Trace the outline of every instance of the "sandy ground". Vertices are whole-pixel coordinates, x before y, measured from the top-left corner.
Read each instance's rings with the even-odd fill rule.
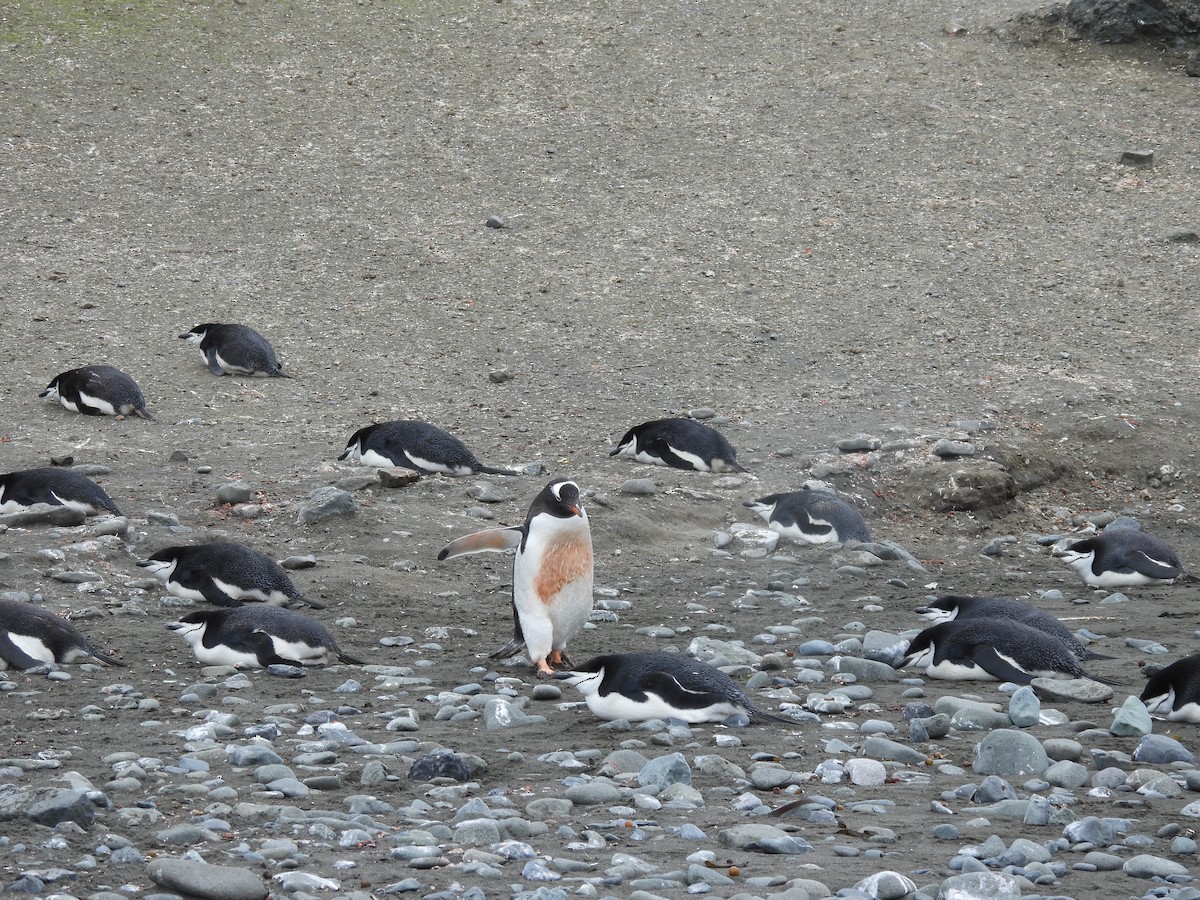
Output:
[[[1196,566],[1195,490],[1197,246],[1167,238],[1198,223],[1200,111],[1191,81],[1153,58],[1009,44],[991,33],[1020,4],[874,3],[858,8],[819,3],[380,4],[142,4],[85,12],[30,1],[0,13],[0,87],[5,175],[0,187],[1,323],[8,362],[0,382],[0,470],[28,468],[64,454],[112,469],[100,480],[137,526],[141,542],[94,559],[106,580],[97,595],[54,581],[36,551],[71,539],[13,530],[0,536],[6,589],[42,592],[50,608],[101,608],[80,627],[131,663],[119,678],[160,699],[170,729],[189,720],[173,700],[200,672],[163,625],[174,613],[138,589],[134,559],[180,538],[145,514],[171,512],[199,538],[221,534],[279,557],[313,553],[320,563],[295,579],[327,604],[326,621],[354,618],[338,639],[373,662],[403,664],[419,654],[377,645],[382,636],[438,637],[427,672],[439,688],[469,682],[510,629],[503,558],[434,562],[445,541],[480,526],[466,480],[428,479],[406,489],[358,491],[358,514],[301,529],[296,504],[349,472],[334,462],[352,431],[374,421],[418,417],[454,431],[491,464],[538,462],[599,495],[590,503],[599,582],[633,607],[578,638],[573,655],[685,645],[705,624],[726,623],[745,641],[794,612],[731,608],[746,589],[807,578],[807,636],[836,639],[853,620],[896,632],[916,625],[910,610],[928,590],[1031,596],[1041,588],[1066,592],[1054,612],[1110,637],[1100,673],[1141,690],[1128,635],[1162,641],[1174,657],[1196,650],[1195,586],[1136,591],[1133,605],[1101,609],[1032,536],[1065,531],[1087,510],[1132,511]],[[877,535],[909,547],[928,571],[886,567],[863,581],[836,576],[828,555],[797,549],[789,562],[712,555],[712,533],[746,517],[742,499],[800,486],[836,440],[860,432],[915,444],[916,450],[857,458],[831,481],[862,504]],[[89,778],[109,777],[99,758],[119,727],[155,756],[180,752],[168,729],[143,736],[137,711],[113,711],[104,723],[21,718],[20,708],[80,710],[113,676],[83,673],[65,684],[33,679],[9,699],[11,756],[64,746]],[[635,422],[704,406],[715,409],[753,477],[733,482],[608,459],[610,444]],[[922,448],[966,419],[996,426],[973,436],[985,455],[1012,465],[1027,489],[1002,511],[934,512],[913,473],[937,465]],[[36,396],[56,372],[99,361],[125,369],[141,383],[157,422],[82,418]],[[178,335],[202,321],[241,321],[269,335],[291,380],[215,379]],[[943,874],[951,850],[927,841],[929,788],[895,787],[898,851],[887,867]],[[548,749],[616,746],[587,716],[546,706],[554,726],[503,737],[529,761]],[[487,789],[536,776],[495,751],[492,734],[428,721],[420,737],[491,758]],[[749,732],[732,760],[745,765],[754,750],[795,751],[815,766],[826,734]],[[883,866],[876,859],[833,859],[816,831],[812,861],[835,889]],[[493,524],[518,523],[544,478],[496,482],[513,499],[492,506]],[[213,504],[217,485],[237,478],[253,484],[261,515],[250,520]],[[295,696],[297,683],[257,678],[255,703]],[[654,497],[621,495],[625,478],[653,476]],[[899,687],[883,685],[875,702],[899,722]],[[1144,810],[1143,832],[1177,816],[1171,803]],[[346,673],[316,673],[298,687],[322,694]],[[1126,150],[1154,150],[1154,167],[1120,165]],[[660,623],[681,630],[673,641],[633,633]],[[1003,534],[1017,538],[1000,558],[979,551]],[[947,759],[970,759],[970,736],[945,747]],[[1078,708],[1070,716],[1108,724],[1108,708]],[[1064,890],[1088,892],[1100,877],[1076,874]],[[697,822],[714,828],[737,815],[712,809]],[[670,842],[636,852],[677,860]]]

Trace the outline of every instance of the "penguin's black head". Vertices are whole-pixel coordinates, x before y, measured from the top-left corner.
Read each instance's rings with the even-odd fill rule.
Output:
[[[547,510],[553,515],[560,518],[566,518],[583,515],[583,508],[579,488],[576,482],[568,479],[562,479],[551,482],[545,489],[545,500]]]
[[[206,335],[208,331],[218,327],[216,323],[206,323],[195,326],[187,332],[179,335],[179,339],[190,340],[203,339]]]
[[[137,562],[137,565],[141,567],[151,567],[154,563],[169,562],[176,557],[176,548],[164,548],[149,556],[146,560]]]

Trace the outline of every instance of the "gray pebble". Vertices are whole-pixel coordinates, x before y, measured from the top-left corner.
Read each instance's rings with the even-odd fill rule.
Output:
[[[1146,707],[1138,697],[1130,695],[1116,712],[1109,730],[1113,735],[1121,737],[1142,737],[1150,734],[1153,728],[1153,724],[1149,713]]]
[[[621,493],[636,496],[646,496],[653,495],[656,491],[656,487],[652,478],[635,478],[629,479],[622,483],[619,489]]]
[[[1049,760],[1040,742],[1029,733],[1005,729],[989,732],[975,747],[972,768],[977,774],[1017,775],[1022,774],[1043,774],[1049,767]]]
[[[1190,765],[1195,765],[1196,759],[1192,752],[1177,740],[1167,735],[1153,734],[1147,734],[1139,743],[1133,754],[1133,759],[1138,762],[1162,765],[1178,762],[1184,762]]]
[[[328,486],[315,489],[300,506],[298,521],[300,525],[309,525],[339,516],[351,516],[357,512],[357,503],[349,492]]]
[[[158,858],[147,863],[146,873],[151,881],[162,887],[205,900],[261,900],[267,896],[268,892],[257,872],[253,870],[220,865],[207,864],[184,859]]]

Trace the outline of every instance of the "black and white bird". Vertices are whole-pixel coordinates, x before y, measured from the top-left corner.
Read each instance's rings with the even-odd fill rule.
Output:
[[[1162,540],[1136,528],[1125,527],[1115,528],[1110,527],[1092,537],[1071,543],[1054,551],[1054,555],[1071,567],[1085,584],[1096,587],[1111,588],[1172,583],[1185,574],[1182,566],[1174,551]]]
[[[689,418],[667,418],[646,422],[631,428],[608,455],[629,457],[643,463],[704,472],[747,472],[736,460],[736,452],[724,435],[715,429]]]
[[[455,477],[477,474],[516,475],[516,471],[485,465],[457,438],[445,430],[428,423],[412,420],[402,420],[379,423],[362,428],[353,434],[338,460],[376,467],[401,467],[415,471],[422,475],[440,474]]]
[[[263,668],[277,664],[308,666],[328,665],[336,660],[361,666],[362,661],[343,651],[325,627],[312,617],[296,611],[263,605],[245,606],[192,611],[165,626],[189,643],[198,661],[204,665],[224,665],[245,668]]]
[[[11,668],[23,670],[47,664],[63,664],[90,660],[116,666],[124,666],[122,662],[99,651],[65,618],[26,602],[11,600],[0,600],[0,670]]]
[[[1200,723],[1200,653],[1187,656],[1166,666],[1149,677],[1147,684],[1140,697],[1150,714],[1167,720]]]
[[[68,410],[88,415],[125,416],[136,415],[144,419],[153,420],[153,416],[147,410],[144,396],[140,388],[130,375],[110,365],[92,365],[69,370],[56,376],[38,396],[57,400]]]
[[[205,323],[196,326],[178,337],[198,347],[211,373],[218,376],[229,374],[259,377],[289,377],[282,370],[272,346],[264,336],[253,328],[239,324]]]
[[[108,514],[121,515],[120,510],[106,492],[92,480],[71,470],[59,467],[39,467],[0,475],[0,514],[22,511],[36,504],[62,505],[77,510],[88,516]]]
[[[1086,678],[1107,683],[1103,679],[1084,671],[1069,648],[1055,637],[1011,619],[968,619],[944,622],[925,629],[912,640],[903,658],[895,668],[912,668],[932,678],[956,680],[996,680],[1027,684],[1035,677]]]
[[[1017,621],[1058,639],[1080,660],[1105,660],[1114,658],[1093,652],[1063,623],[1051,614],[1031,605],[1015,599],[1000,597],[980,597],[960,595],[942,595],[924,606],[918,607],[915,611],[927,621],[935,623],[973,619],[1005,619]]]
[[[531,504],[526,520],[522,525],[473,533],[452,541],[439,553],[438,560],[479,552],[515,550],[513,573],[513,593],[514,639],[492,654],[492,658],[508,658],[525,647],[539,674],[550,675],[555,669],[571,665],[565,653],[568,643],[586,624],[593,606],[593,552],[589,524],[576,481],[561,478],[548,483]]]
[[[742,723],[787,720],[759,710],[736,683],[727,675],[711,665],[676,654],[661,652],[599,655],[578,667],[557,673],[553,677],[575,687],[583,696],[588,707],[598,718],[609,720],[623,719],[633,722],[654,719],[676,719],[688,723],[723,722],[740,718]]]
[[[744,501],[743,505],[759,514],[767,523],[770,529],[796,542],[817,545],[852,541],[871,542],[871,533],[860,512],[842,497],[825,490],[802,490],[794,492],[772,494],[756,500]]]
[[[325,605],[303,596],[280,565],[265,555],[239,544],[219,542],[190,546],[172,546],[160,550],[138,564],[157,577],[172,595],[196,601],[205,601],[223,607],[239,606],[244,602],[281,606],[294,602],[304,603],[315,609],[322,609]]]

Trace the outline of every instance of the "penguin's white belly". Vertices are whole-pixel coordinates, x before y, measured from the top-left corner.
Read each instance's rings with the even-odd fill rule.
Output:
[[[838,532],[827,522],[817,519],[812,519],[812,527],[823,527],[829,530],[821,532],[817,531],[806,531],[798,524],[785,524],[775,521],[770,522],[769,527],[781,535],[795,542],[816,545],[839,542]]]
[[[547,653],[552,649],[562,649],[587,621],[593,605],[593,553],[586,519],[578,519],[578,525],[563,529],[542,542],[530,540],[514,571],[514,604],[532,657],[545,645]]]
[[[653,719],[676,718],[692,724],[723,720],[744,710],[733,703],[721,702],[701,708],[678,708],[653,693],[647,693],[645,701],[637,701],[618,692],[612,692],[607,695],[593,694],[585,699],[589,708],[598,718],[608,720],[625,719],[632,722]]]

